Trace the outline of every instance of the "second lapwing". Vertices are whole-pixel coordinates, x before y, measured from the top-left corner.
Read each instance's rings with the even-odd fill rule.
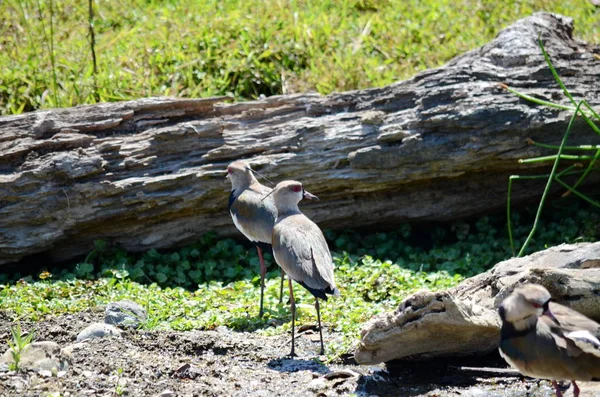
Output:
[[[277,213],[273,199],[270,195],[272,189],[263,185],[257,181],[249,164],[240,160],[231,163],[227,168],[227,178],[231,181],[232,188],[229,200],[229,211],[236,228],[250,240],[256,247],[260,264],[260,303],[259,316],[262,317],[264,313],[264,293],[266,269],[263,256],[263,251],[271,251],[271,236]],[[280,304],[282,300],[282,294],[284,273],[280,273],[282,278],[280,288]]]

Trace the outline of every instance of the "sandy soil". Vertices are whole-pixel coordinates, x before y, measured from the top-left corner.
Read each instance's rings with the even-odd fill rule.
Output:
[[[118,338],[98,339],[73,345],[69,368],[61,377],[45,377],[30,371],[22,373],[9,372],[5,366],[0,366],[0,396],[160,396],[342,396],[347,395],[372,396],[553,396],[549,382],[510,376],[492,376],[476,371],[457,370],[456,365],[449,367],[444,363],[411,364],[397,363],[387,367],[381,366],[368,367],[355,365],[351,359],[341,362],[326,364],[319,360],[317,334],[308,332],[297,339],[297,350],[302,356],[292,359],[286,356],[289,352],[289,336],[266,337],[252,333],[235,332],[223,327],[213,331],[176,332],[172,331],[128,331]],[[65,346],[74,344],[77,333],[94,321],[102,321],[103,312],[86,312],[73,315],[53,317],[38,323],[23,323],[23,329],[35,329],[37,341],[50,340]],[[7,341],[10,334],[10,322],[6,314],[0,313],[0,340]],[[600,396],[600,389],[592,384],[591,391],[586,391],[581,395]],[[568,388],[566,396],[572,395],[572,388]]]

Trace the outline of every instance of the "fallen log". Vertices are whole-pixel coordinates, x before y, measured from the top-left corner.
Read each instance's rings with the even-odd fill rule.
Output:
[[[441,68],[424,71],[411,79],[386,87],[321,96],[313,93],[278,96],[242,103],[224,104],[225,98],[191,99],[158,98],[49,110],[0,118],[0,264],[14,262],[33,254],[44,253],[45,262],[69,259],[90,250],[94,239],[108,239],[131,251],[170,247],[191,242],[207,231],[238,236],[226,211],[229,186],[223,179],[225,166],[234,159],[250,158],[255,168],[277,181],[292,178],[304,181],[307,188],[320,195],[322,201],[306,206],[306,213],[325,228],[395,225],[399,222],[449,220],[496,210],[505,206],[508,175],[546,172],[548,164],[518,164],[517,159],[550,153],[527,143],[527,138],[558,145],[571,113],[530,104],[505,91],[498,83],[506,83],[529,94],[568,104],[545,64],[536,40],[539,34],[566,84],[578,98],[585,95],[593,106],[600,104],[600,63],[593,55],[599,48],[573,39],[573,20],[562,16],[540,13],[515,23],[486,45],[456,58]],[[539,185],[517,184],[513,193],[515,205],[540,197]],[[577,133],[570,143],[588,142],[592,134]],[[587,127],[578,119],[575,127],[583,132]]]
[[[405,299],[394,312],[378,315],[366,324],[361,332],[361,342],[355,353],[355,359],[360,364],[374,364],[398,359],[409,360],[428,360],[443,357],[457,357],[487,354],[499,347],[501,321],[497,313],[497,308],[501,301],[510,295],[515,286],[530,282],[544,285],[550,292],[555,301],[570,307],[595,320],[600,320],[600,242],[552,247],[523,258],[515,258],[499,263],[491,270],[466,280],[450,290],[437,292],[421,291]]]

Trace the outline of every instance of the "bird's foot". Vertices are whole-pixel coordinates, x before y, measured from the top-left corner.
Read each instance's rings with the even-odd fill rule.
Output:
[[[562,394],[561,390],[560,392],[560,387],[557,381],[553,380],[551,382],[555,389],[556,397],[563,397]]]
[[[574,397],[578,397],[580,393],[580,390],[578,386],[574,380],[572,382],[573,387],[573,391]]]

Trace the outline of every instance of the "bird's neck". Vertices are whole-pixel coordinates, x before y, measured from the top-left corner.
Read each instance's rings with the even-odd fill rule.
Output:
[[[300,211],[297,203],[279,203],[275,206],[277,207],[278,218],[280,218],[298,214],[301,214],[301,211]]]
[[[523,336],[535,329],[536,325],[538,319],[536,315],[532,315],[525,318],[517,320],[512,322],[504,321],[502,326],[501,333],[501,338],[504,340],[513,338]]]

